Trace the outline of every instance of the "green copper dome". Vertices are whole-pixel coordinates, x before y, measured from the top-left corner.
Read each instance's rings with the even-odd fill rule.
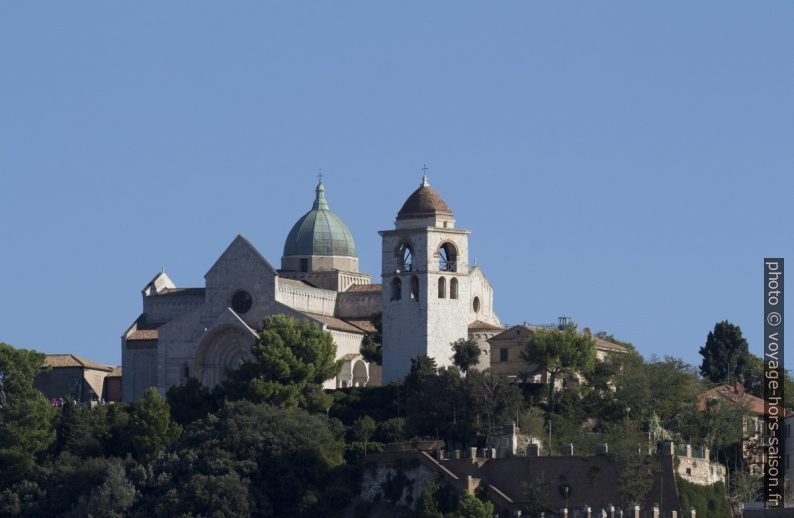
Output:
[[[338,256],[357,257],[355,244],[351,232],[345,223],[335,214],[330,210],[325,197],[323,185],[321,181],[316,188],[316,197],[312,209],[297,221],[289,233],[285,243],[283,256]]]

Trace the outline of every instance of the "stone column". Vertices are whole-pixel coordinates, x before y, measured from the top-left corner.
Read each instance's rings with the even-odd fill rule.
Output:
[[[472,460],[476,460],[477,458],[477,448],[475,447],[471,447],[470,449],[469,447],[470,457]]]
[[[678,514],[677,511],[673,510],[672,512],[671,510],[671,514],[670,518],[678,518]]]
[[[652,515],[653,518],[660,518],[660,510],[658,506],[654,506],[653,508]]]
[[[689,514],[690,512],[690,518],[696,518],[696,511],[693,507],[693,509],[690,509]]]
[[[632,510],[631,518],[641,518],[640,510],[640,506],[639,505],[635,505]]]
[[[453,452],[453,458],[457,460],[459,460],[461,457],[461,452],[459,449],[455,449]]]
[[[564,518],[568,518],[568,509],[566,508],[561,508],[559,512],[560,516]]]
[[[592,510],[590,506],[585,505],[584,507],[584,511],[586,515],[586,518],[592,518]]]

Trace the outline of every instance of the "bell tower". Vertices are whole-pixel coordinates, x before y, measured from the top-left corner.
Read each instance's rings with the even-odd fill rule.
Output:
[[[450,343],[468,336],[469,299],[468,230],[456,229],[454,215],[439,194],[431,187],[425,174],[419,188],[410,195],[398,213],[394,229],[378,232],[382,236],[383,328],[383,383],[400,380],[409,372],[412,358],[422,355],[433,357],[438,366],[450,366],[452,353]]]

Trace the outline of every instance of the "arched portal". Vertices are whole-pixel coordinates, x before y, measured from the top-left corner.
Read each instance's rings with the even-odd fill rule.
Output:
[[[366,364],[363,360],[359,360],[354,363],[352,371],[353,377],[353,386],[361,387],[366,386],[369,379],[368,369]]]
[[[226,325],[212,330],[203,338],[197,350],[196,358],[197,374],[198,379],[206,386],[211,388],[220,383],[226,378],[227,370],[238,368],[243,359],[250,358],[250,348],[254,341],[250,333],[236,326]]]

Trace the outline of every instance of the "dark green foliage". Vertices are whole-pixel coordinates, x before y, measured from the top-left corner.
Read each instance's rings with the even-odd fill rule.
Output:
[[[376,330],[375,334],[369,334],[365,336],[360,349],[360,353],[367,362],[374,363],[378,365],[382,365],[382,312],[376,312],[370,319]]]
[[[492,518],[494,511],[494,505],[490,502],[483,502],[470,493],[465,493],[460,499],[456,511],[450,516],[453,518]]]
[[[641,504],[653,486],[654,478],[660,470],[659,462],[652,456],[635,451],[620,450],[617,456],[621,465],[617,482],[624,505],[630,505]]]
[[[170,406],[171,416],[174,421],[183,426],[195,421],[206,417],[210,414],[215,412],[218,408],[215,398],[213,398],[209,390],[195,378],[192,377],[187,379],[183,385],[170,387],[166,394],[167,400]]]
[[[338,374],[341,365],[335,360],[336,347],[330,334],[311,322],[278,314],[266,317],[258,340],[251,348],[252,360],[243,362],[239,369],[229,373],[229,377],[223,385],[222,395],[230,399],[246,399],[256,402],[264,402],[277,406],[288,408],[300,407],[313,411],[326,412],[332,403],[331,398],[322,392],[322,384]]]
[[[0,516],[56,516],[60,515],[75,516],[87,516],[86,510],[95,512],[94,516],[120,516],[131,507],[137,497],[133,484],[125,477],[123,463],[118,459],[108,458],[80,458],[68,453],[64,453],[53,459],[51,464],[34,470],[30,478],[5,491],[0,498]]]
[[[330,416],[339,419],[346,425],[350,425],[357,419],[365,415],[370,416],[378,422],[382,422],[388,419],[398,417],[398,399],[401,389],[400,385],[395,382],[389,385],[378,387],[360,387],[341,389],[332,391],[333,403],[329,411]],[[402,395],[404,398],[404,389]]]
[[[514,420],[523,405],[520,390],[505,379],[494,375],[489,371],[482,372],[473,370],[464,378],[457,367],[435,369],[435,363],[425,357],[420,357],[412,361],[412,368],[405,381],[405,404],[408,428],[411,435],[419,436],[436,437],[472,445],[478,436],[501,426],[505,420]]]
[[[697,516],[707,516],[711,518],[730,518],[733,516],[729,502],[725,495],[725,486],[721,483],[717,483],[710,486],[702,486],[691,483],[681,478],[676,476],[676,483],[679,495],[682,510],[696,509]]]
[[[416,506],[416,514],[417,518],[443,518],[442,513],[438,510],[438,505],[436,500],[438,491],[438,485],[432,481],[425,485]]]
[[[704,357],[699,370],[702,376],[716,383],[731,383],[742,380],[748,366],[749,358],[748,344],[739,327],[726,320],[716,324],[713,331],[709,332],[705,345],[700,348],[699,353]]]
[[[324,416],[312,415],[300,410],[289,410],[243,401],[228,403],[214,415],[189,425],[170,453],[155,461],[143,491],[146,497],[140,508],[149,514],[160,515],[185,513],[224,516],[237,516],[251,513],[263,516],[301,516],[316,513],[323,496],[323,488],[330,482],[335,468],[342,463],[343,445],[339,428]]]
[[[404,418],[392,418],[378,424],[373,439],[382,443],[392,443],[404,441],[409,438],[407,434],[406,422]]]
[[[130,412],[129,429],[133,451],[138,459],[148,459],[153,457],[165,446],[178,437],[181,432],[181,428],[178,424],[171,420],[170,409],[166,400],[159,395],[153,386],[145,391],[144,398],[134,403]]]
[[[4,343],[0,343],[0,405],[0,484],[0,490],[19,480],[32,469],[39,457],[48,449],[55,439],[53,424],[54,410],[48,401],[33,385],[34,378],[44,362],[44,355],[37,352],[14,348]]]
[[[468,372],[470,368],[477,365],[482,351],[476,341],[461,338],[451,344],[453,352],[452,360],[455,366],[456,366],[464,373]]]
[[[571,377],[574,373],[586,374],[592,371],[595,366],[596,356],[595,346],[592,338],[588,335],[578,333],[573,325],[563,330],[543,329],[534,331],[530,336],[526,347],[522,353],[522,358],[535,368],[537,372],[548,372],[549,378],[548,404],[553,407],[555,393],[554,389],[556,381],[561,378]]]

